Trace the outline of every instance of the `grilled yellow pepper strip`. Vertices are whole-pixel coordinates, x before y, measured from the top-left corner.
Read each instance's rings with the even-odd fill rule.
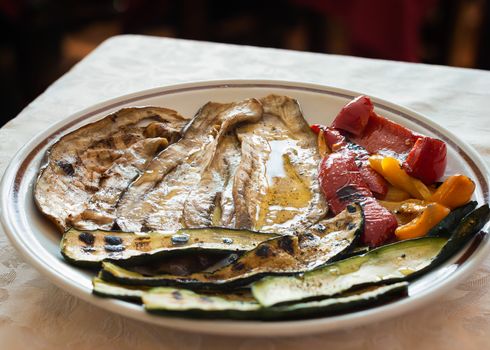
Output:
[[[465,204],[470,200],[473,193],[475,189],[475,185],[473,181],[467,177],[463,175],[454,175],[449,177],[444,181],[442,185],[438,187],[434,194],[431,196],[430,201],[436,202],[449,208],[454,209]]]
[[[390,157],[371,156],[369,159],[370,166],[384,177],[392,185],[408,193],[413,197],[418,199],[429,200],[432,194],[426,185],[421,181],[408,175],[402,168],[398,160],[394,158]]]
[[[388,190],[386,195],[384,199],[383,198],[384,201],[395,202],[399,202],[410,199],[411,197],[409,193],[390,184],[388,187]]]
[[[377,155],[373,155],[369,157],[369,163],[370,167],[374,169],[375,171],[384,176],[383,171],[382,165],[382,161],[384,158],[383,156]]]
[[[450,213],[450,209],[447,208],[440,204],[436,203],[430,203],[420,216],[416,218],[408,223],[404,225],[399,226],[395,231],[396,237],[400,240],[410,239],[425,236],[431,228],[435,226]]]
[[[332,152],[331,151],[328,146],[325,139],[324,132],[324,131],[320,129],[317,138],[317,144],[319,152],[322,157],[324,157],[328,154]]]

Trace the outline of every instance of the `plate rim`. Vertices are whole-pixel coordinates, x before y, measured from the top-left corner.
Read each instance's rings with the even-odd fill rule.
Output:
[[[29,254],[30,250],[18,236],[15,226],[7,213],[12,192],[15,188],[14,177],[17,173],[20,165],[39,147],[44,147],[40,141],[48,143],[62,134],[72,126],[105,110],[111,109],[113,105],[124,104],[169,92],[173,94],[188,91],[215,88],[249,88],[253,87],[266,88],[277,88],[324,93],[345,98],[363,94],[356,91],[325,85],[282,80],[238,79],[207,80],[162,86],[126,94],[92,105],[66,117],[40,132],[15,153],[4,172],[0,186],[0,206],[1,210],[0,221],[5,232],[11,243],[27,262],[57,286],[94,305],[123,316],[175,329],[212,334],[268,336],[294,336],[335,330],[340,328],[357,326],[366,322],[390,318],[421,306],[441,295],[449,288],[453,287],[477,268],[490,249],[490,240],[488,234],[480,237],[480,242],[474,247],[476,240],[465,251],[473,250],[468,260],[464,261],[447,278],[428,289],[389,304],[337,316],[291,321],[263,322],[259,321],[200,320],[158,316],[150,315],[138,306],[117,300],[99,298],[93,295],[89,289],[70,281],[51,269],[36,254]],[[431,127],[430,131],[439,133],[450,139],[455,147],[464,151],[482,174],[482,179],[488,186],[490,179],[488,167],[475,149],[448,130],[421,114],[406,107],[370,95],[374,104],[394,113],[409,116],[412,121],[421,121]],[[488,187],[484,192],[485,199],[488,203],[489,193]],[[291,331],[290,327],[295,327],[295,332]]]

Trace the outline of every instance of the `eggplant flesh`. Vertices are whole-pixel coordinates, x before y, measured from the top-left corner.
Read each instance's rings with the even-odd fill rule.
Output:
[[[188,119],[169,109],[157,107],[142,107],[140,108],[125,108],[93,123],[84,126],[62,137],[47,151],[46,162],[41,169],[34,190],[34,199],[41,212],[56,225],[61,232],[71,227],[89,230],[98,229],[112,229],[115,207],[120,197],[136,176],[140,174],[157,154],[168,145],[180,138],[180,130],[187,123]]]

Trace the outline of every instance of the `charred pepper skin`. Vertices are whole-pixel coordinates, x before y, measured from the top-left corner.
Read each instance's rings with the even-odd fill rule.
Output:
[[[352,142],[364,148],[371,154],[379,153],[394,156],[399,159],[408,174],[423,181],[427,185],[435,182],[443,176],[447,161],[447,149],[443,141],[416,133],[402,126],[379,115],[374,110],[374,106],[368,96],[359,96],[344,106],[332,123],[332,127],[347,133]],[[319,130],[320,126],[314,126],[312,130]]]
[[[361,238],[364,244],[374,247],[381,245],[393,239],[395,230],[397,226],[397,221],[395,216],[385,208],[380,205],[376,200],[365,182],[355,161],[355,155],[347,150],[340,150],[339,152],[331,153],[324,158],[320,166],[319,180],[323,192],[327,200],[332,211],[337,214],[353,203],[359,203],[362,205],[365,219],[364,228]]]

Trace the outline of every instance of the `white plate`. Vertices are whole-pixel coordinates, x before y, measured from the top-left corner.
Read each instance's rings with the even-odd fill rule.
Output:
[[[47,148],[60,136],[87,123],[98,119],[123,107],[153,105],[172,108],[184,115],[192,116],[207,101],[227,102],[252,97],[261,97],[271,93],[284,94],[298,99],[308,122],[328,124],[344,104],[360,93],[329,87],[309,84],[277,81],[240,81],[216,81],[185,84],[148,90],[120,97],[94,106],[69,117],[44,131],[23,147],[14,157],[4,175],[1,187],[2,224],[11,241],[24,258],[55,284],[82,299],[110,311],[143,321],[183,330],[227,335],[286,336],[329,331],[376,321],[397,315],[425,304],[446,292],[450,292],[453,286],[475,269],[490,249],[489,235],[480,234],[466,247],[465,251],[441,267],[411,284],[409,288],[409,296],[388,304],[365,310],[329,317],[298,321],[272,322],[213,320],[196,320],[165,317],[148,314],[139,306],[121,301],[96,297],[91,294],[91,280],[92,274],[67,264],[60,255],[58,245],[60,236],[55,227],[40,215],[33,201],[32,190],[41,161]],[[448,174],[463,173],[475,180],[477,184],[475,198],[480,204],[489,202],[489,175],[484,163],[474,150],[448,131],[413,111],[373,97],[377,112],[416,131],[445,140],[448,146]]]

